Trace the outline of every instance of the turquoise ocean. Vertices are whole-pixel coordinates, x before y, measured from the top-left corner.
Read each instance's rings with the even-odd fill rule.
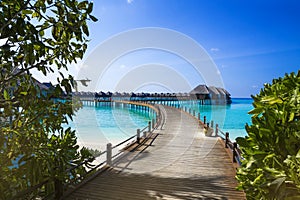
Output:
[[[247,135],[245,128],[246,123],[251,124],[251,115],[248,114],[249,111],[253,109],[253,99],[249,98],[233,98],[232,100],[232,104],[228,105],[211,105],[213,106],[206,105],[202,106],[198,106],[201,115],[206,115],[208,120],[209,121],[213,120],[215,125],[217,122],[224,133],[229,131],[230,135],[230,139],[234,141],[236,137],[243,137]]]
[[[77,112],[75,117],[68,125],[75,129],[79,144],[86,147],[93,148],[101,150],[105,149],[107,143],[111,143],[114,145],[136,134],[137,129],[142,129],[148,125],[148,122],[152,120],[155,116],[154,112],[142,110],[131,109],[127,107],[119,107],[105,106],[106,105],[97,107],[93,106],[85,106]]]
[[[79,144],[91,148],[96,148],[100,150],[105,150],[107,142],[108,143],[116,144],[136,134],[136,130],[146,127],[149,121],[154,117],[154,113],[143,110],[130,109],[127,107],[97,106],[99,107],[91,106],[83,106],[83,108],[79,110],[73,120],[68,125],[75,129],[78,139]],[[228,105],[201,105],[196,102],[186,102],[183,106],[190,108],[200,113],[202,121],[204,116],[206,116],[208,122],[214,121],[214,124],[218,123],[220,129],[224,132],[230,132],[230,137],[233,141],[237,137],[246,135],[245,126],[246,123],[251,124],[251,116],[247,113],[253,108],[252,103],[253,100],[248,98],[232,98],[232,104]]]

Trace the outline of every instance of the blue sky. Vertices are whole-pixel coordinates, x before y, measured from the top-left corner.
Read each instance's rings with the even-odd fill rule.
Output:
[[[100,21],[89,24],[91,41],[85,59],[92,53],[99,44],[116,34],[136,28],[151,27],[159,27],[174,30],[186,35],[194,40],[204,48],[215,63],[223,80],[225,88],[235,97],[248,97],[259,92],[264,83],[270,83],[273,78],[277,78],[291,72],[297,72],[300,67],[300,1],[294,0],[274,1],[208,0],[95,0],[93,13]],[[127,59],[123,57],[124,63],[119,60],[116,62],[122,69],[131,65],[130,62],[136,63],[136,60],[144,56],[128,55]],[[149,57],[153,59],[156,64],[167,57],[165,53],[160,54],[156,52],[153,57],[149,56],[146,64],[150,62]],[[203,83],[203,79],[191,76],[191,87]],[[179,71],[184,69],[184,65],[170,65]],[[114,90],[108,86],[99,86],[99,90]],[[144,51],[145,56],[150,51]]]

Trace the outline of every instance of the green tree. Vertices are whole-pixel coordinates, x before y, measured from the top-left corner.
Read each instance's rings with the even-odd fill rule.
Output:
[[[60,97],[71,94],[73,86],[73,76],[64,77],[62,73],[57,78],[58,84],[51,90],[45,92],[33,77],[30,70],[35,69],[41,72],[45,75],[63,69],[67,69],[70,64],[82,58],[87,47],[89,31],[87,24],[88,20],[96,21],[97,19],[91,15],[93,3],[87,1],[69,0],[0,0],[0,39],[5,42],[0,48],[0,161],[0,199],[9,199],[23,191],[43,182],[48,183],[26,196],[29,198],[48,195],[56,191],[56,198],[62,184],[71,182],[73,178],[81,175],[85,170],[84,166],[71,172],[66,172],[68,168],[91,157],[85,148],[79,150],[76,139],[75,132],[69,128],[64,128],[68,121],[80,107],[80,103],[76,101],[54,101],[52,97]]]
[[[248,199],[300,199],[300,90],[300,71],[297,73],[286,74],[283,78],[274,79],[272,84],[266,84],[259,94],[253,97],[254,101],[253,105],[254,109],[249,112],[252,116],[252,125],[246,125],[246,129],[248,134],[245,138],[237,138],[237,141],[243,153],[244,160],[242,161],[242,165],[237,174],[237,178],[240,184],[239,187],[245,191]]]

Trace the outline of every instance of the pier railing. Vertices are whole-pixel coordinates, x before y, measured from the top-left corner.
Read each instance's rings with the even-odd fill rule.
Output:
[[[52,193],[46,194],[48,195],[42,199],[60,199],[68,190],[72,186],[79,184],[86,178],[90,176],[98,170],[105,169],[110,166],[111,166],[119,159],[123,156],[130,152],[125,150],[136,143],[136,148],[146,143],[153,135],[155,129],[162,128],[165,121],[164,114],[161,110],[160,105],[153,105],[145,103],[135,102],[119,101],[115,101],[119,103],[131,104],[139,106],[143,106],[147,107],[152,110],[156,113],[155,118],[148,122],[148,125],[141,129],[137,129],[136,134],[135,134],[123,141],[113,146],[111,143],[108,143],[105,150],[95,157],[87,159],[80,163],[73,166],[65,172],[71,175],[77,173],[71,173],[73,172],[81,167],[84,167],[86,171],[83,175],[79,176],[73,176],[70,182],[64,183],[62,181],[55,179],[54,180],[49,178],[44,181],[16,194],[12,199],[22,199],[27,196],[33,193],[37,193],[39,191],[43,188],[46,188],[53,184],[55,189]],[[97,159],[102,161],[96,164],[91,164],[92,160]]]
[[[103,160],[103,161],[99,163],[88,168],[86,174],[83,176],[78,177],[73,179],[73,183],[77,183],[78,181],[76,180],[80,179],[80,180],[85,178],[85,177],[93,172],[98,169],[105,166],[111,166],[118,157],[125,152],[126,152],[125,149],[134,144],[141,144],[141,140],[145,141],[150,138],[154,129],[151,129],[151,123],[150,120],[147,126],[146,126],[142,129],[137,129],[137,133],[133,135],[125,140],[113,146],[110,142],[106,146],[106,150],[102,152],[96,157],[95,158],[99,159],[100,157],[107,156],[101,160]],[[70,172],[80,167],[90,163],[92,161],[88,160],[86,160],[81,163],[67,170]],[[143,136],[140,135],[141,132],[143,132]]]
[[[221,137],[223,140],[225,144],[225,148],[230,148],[232,152],[232,162],[237,163],[238,163],[239,167],[241,164],[241,160],[243,159],[241,155],[242,152],[241,151],[238,147],[237,143],[236,142],[232,142],[229,137],[229,132],[225,132],[225,133],[220,129],[219,128],[217,123],[216,125],[215,132],[216,136]]]
[[[229,132],[225,132],[225,133],[220,129],[218,124],[215,124],[215,129],[214,126],[214,121],[208,122],[206,116],[203,116],[203,121],[201,118],[201,114],[199,111],[198,113],[194,110],[190,108],[186,107],[182,107],[177,105],[174,107],[186,112],[196,118],[206,131],[206,135],[211,136],[219,137],[223,140],[225,145],[223,146],[226,148],[230,148],[230,149],[232,153],[232,162],[238,164],[239,167],[243,158],[242,155],[241,157],[242,151],[238,148],[238,144],[235,142],[231,141],[229,136]]]
[[[214,121],[210,121],[209,123],[205,115],[202,117],[200,112],[197,112],[191,108],[184,106],[182,106],[178,103],[172,103],[172,101],[166,101],[162,104],[167,105],[176,108],[177,108],[185,112],[186,112],[196,118],[203,127],[205,130],[207,136],[212,136],[219,137],[223,140],[225,144],[225,148],[230,148],[232,152],[232,162],[241,165],[241,160],[243,159],[241,155],[241,151],[238,147],[237,143],[230,140],[228,131],[224,133],[219,127],[216,123],[214,128]],[[158,125],[162,129],[165,122],[164,113],[164,107],[159,104],[153,104],[158,102],[153,102],[149,103],[149,101],[138,100],[134,101],[114,100],[115,101],[111,100],[108,102],[122,103],[135,105],[146,106],[153,109],[157,114],[157,121],[156,126],[155,128],[159,129]],[[98,100],[92,99],[89,101],[96,101]]]
[[[134,145],[137,145],[133,149],[137,148],[143,144],[147,141],[152,137],[154,133],[153,131],[158,127],[159,127],[160,120],[156,120],[154,125],[153,126],[153,122],[149,121],[147,126],[141,129],[137,129],[137,130],[136,134],[135,134],[123,141],[113,146],[110,142],[106,146],[106,150],[102,152],[101,153],[97,158],[102,157],[106,155],[106,157],[99,163],[87,169],[87,171],[85,175],[75,178],[74,179],[72,183],[69,183],[63,187],[65,192],[69,186],[70,188],[70,185],[74,185],[79,183],[88,176],[100,169],[104,169],[111,166],[121,158],[131,151],[129,151],[125,150],[127,149]],[[70,172],[81,166],[91,163],[89,162],[91,161],[87,160],[69,169]],[[80,179],[79,181],[77,180]]]
[[[77,177],[82,180],[83,179],[90,174],[91,174],[97,170],[105,166],[110,166],[124,154],[126,153],[125,148],[128,148],[134,144],[140,145],[145,143],[153,134],[154,130],[159,128],[160,127],[162,128],[163,124],[165,123],[164,114],[159,105],[153,105],[145,103],[136,102],[122,101],[115,101],[113,102],[138,106],[142,106],[147,107],[151,109],[156,113],[156,117],[151,120],[153,121],[149,121],[147,126],[141,129],[137,129],[136,134],[135,134],[123,141],[113,146],[110,142],[106,146],[106,150],[102,152],[101,153],[97,158],[99,159],[99,157],[106,155],[106,158],[103,159],[103,161],[89,168],[85,176]],[[69,171],[75,170],[77,168],[83,165],[87,165],[91,161],[87,160],[69,169]],[[77,183],[78,182],[75,178],[73,183]],[[119,148],[121,150],[116,150]]]

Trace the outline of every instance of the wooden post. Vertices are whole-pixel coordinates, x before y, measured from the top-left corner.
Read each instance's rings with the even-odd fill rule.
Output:
[[[143,133],[143,137],[146,138],[147,136],[147,132],[145,130]]]
[[[228,148],[229,136],[229,132],[226,132],[225,137],[225,148]]]
[[[195,116],[195,110],[193,110],[193,116]]]
[[[189,108],[189,114],[191,114],[191,108]]]
[[[152,122],[152,129],[156,128],[155,127],[155,119],[153,117]]]
[[[206,116],[204,116],[203,123],[206,124]]]
[[[198,116],[198,120],[200,120],[200,116],[201,116],[199,111]]]
[[[218,136],[218,124],[216,124],[215,131],[215,136]]]
[[[137,129],[137,138],[136,139],[138,144],[140,144],[140,129]]]
[[[233,163],[236,163],[238,161],[236,159],[237,155],[237,151],[236,153],[237,149],[237,144],[235,141],[233,144],[233,151],[232,149],[233,153],[233,161],[232,159]]]
[[[149,121],[148,124],[148,132],[151,132],[151,121]]]
[[[106,160],[107,165],[111,165],[112,163],[112,144],[110,143],[107,144],[107,150],[106,148],[107,154],[107,162]]]
[[[212,129],[214,126],[214,122],[215,121],[211,120],[211,125]]]

